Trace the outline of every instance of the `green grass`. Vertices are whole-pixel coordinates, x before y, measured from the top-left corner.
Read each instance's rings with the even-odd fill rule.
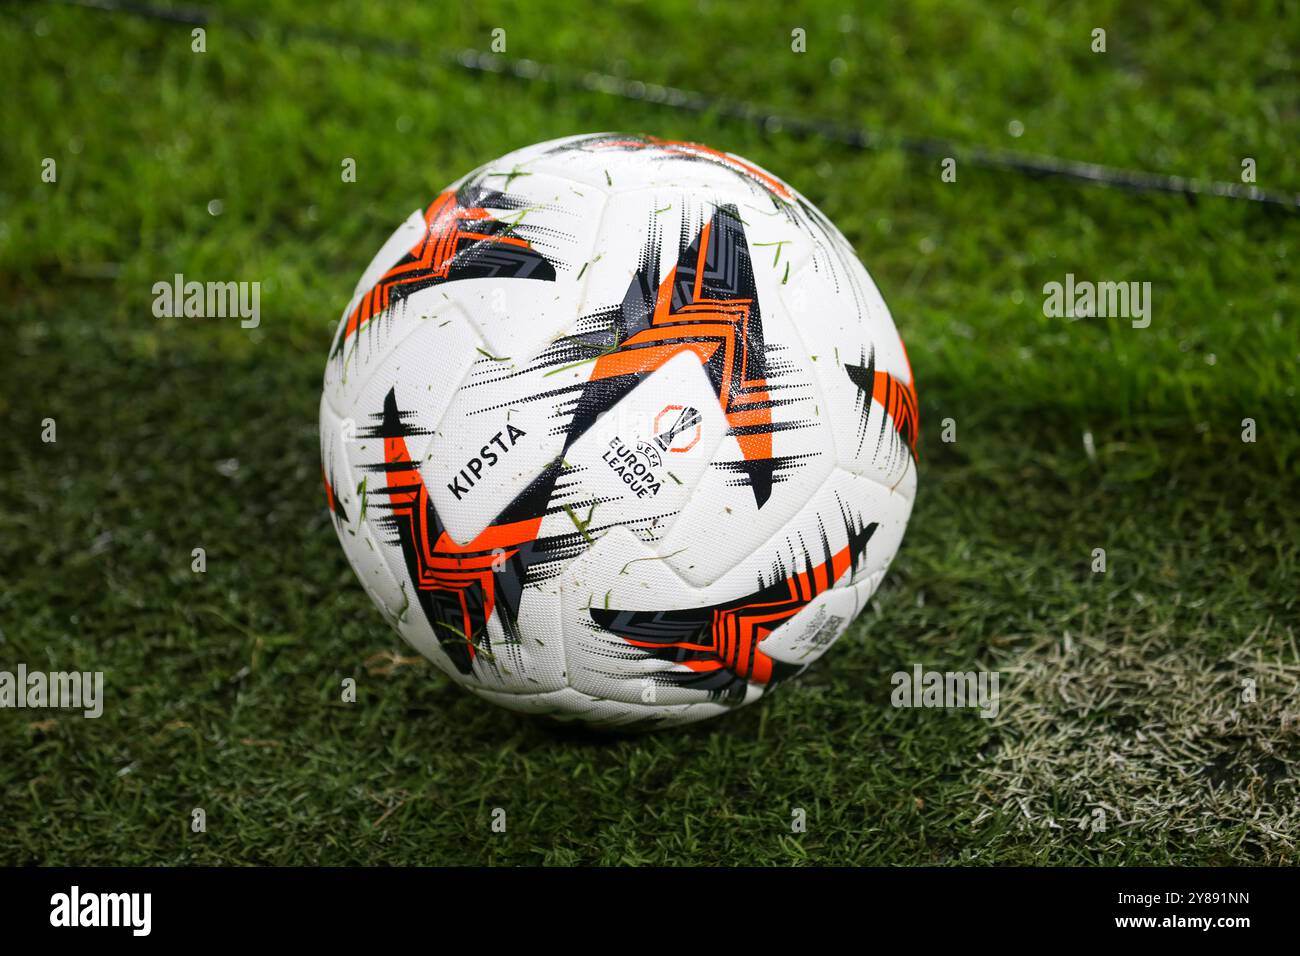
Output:
[[[210,29],[206,55],[192,54],[186,28],[39,3],[0,7],[0,83],[8,100],[0,156],[0,276],[7,344],[0,357],[0,667],[105,670],[109,697],[103,718],[0,710],[0,863],[1296,863],[1300,830],[1300,657],[1296,645],[1300,567],[1297,285],[1300,219],[1230,202],[1125,194],[960,167],[957,183],[941,183],[937,162],[896,153],[864,153],[696,115],[445,68],[431,51],[488,44],[494,26],[507,29],[508,55],[624,74],[925,136],[1229,180],[1253,156],[1262,187],[1297,192],[1300,8],[1212,13],[1193,3],[1022,6],[1017,14],[964,1],[858,15],[711,3],[608,3],[561,16],[524,4],[387,9],[331,4],[318,24],[420,42],[431,54],[419,62],[285,36]],[[743,154],[789,179],[839,224],[874,274],[907,342],[919,385],[922,424],[920,492],[905,544],[872,608],[824,660],[765,702],[704,726],[628,739],[561,730],[495,709],[459,690],[401,644],[370,605],[335,542],[319,487],[316,405],[329,337],[358,273],[395,224],[449,181],[488,158],[532,141],[604,128],[696,139]],[[1000,717],[889,707],[890,674],[912,665],[1003,672]],[[152,317],[151,285],[175,274],[263,281],[262,324]],[[1064,276],[1153,282],[1153,325],[1044,318],[1041,286]],[[310,15],[292,3],[224,5],[297,23]],[[1088,52],[1094,26],[1108,29],[1109,53]],[[808,53],[789,52],[794,26],[808,30]],[[58,160],[58,184],[40,182],[45,156]],[[357,159],[357,183],[339,182],[343,157]],[[357,704],[339,701],[343,678],[357,678]],[[190,572],[192,548],[207,549],[207,573]],[[190,832],[192,808],[206,809],[207,833]],[[792,809],[807,810],[807,833],[791,833]],[[57,444],[40,442],[44,418],[57,420]],[[1240,441],[1242,418],[1257,421],[1258,442]],[[1107,549],[1106,574],[1090,571],[1096,547]],[[956,420],[957,442],[939,440],[945,418]],[[507,832],[492,832],[493,808],[506,810]],[[1242,680],[1256,680],[1257,701],[1241,701]]]

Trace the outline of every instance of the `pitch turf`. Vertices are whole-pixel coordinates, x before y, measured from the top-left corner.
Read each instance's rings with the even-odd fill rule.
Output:
[[[311,25],[419,42],[431,55],[416,61],[283,34],[210,27],[206,54],[193,54],[188,28],[41,3],[0,7],[0,88],[4,88],[0,244],[6,346],[0,350],[0,668],[105,670],[107,707],[98,721],[58,712],[0,711],[0,863],[1294,863],[1300,832],[1300,653],[1296,279],[1300,219],[1226,201],[1133,195],[959,167],[956,183],[940,182],[938,159],[857,151],[720,119],[448,68],[431,51],[489,44],[493,28],[506,29],[507,54],[723,93],[912,134],[1229,180],[1253,157],[1261,186],[1300,192],[1296,149],[1300,7],[1220,17],[1193,3],[1023,7],[929,2],[852,16],[830,8],[656,1],[547,12],[532,4],[329,6]],[[840,225],[875,275],[909,347],[921,397],[921,486],[908,538],[872,608],[824,660],[762,704],[700,727],[631,739],[559,730],[485,706],[413,657],[370,606],[333,537],[319,484],[315,409],[330,335],[359,271],[394,226],[447,182],[486,159],[532,141],[605,128],[700,140],[741,153],[791,180]],[[1004,681],[1000,716],[890,708],[890,674],[918,663],[937,670],[998,669]],[[174,275],[262,282],[262,324],[153,317],[151,286]],[[1153,283],[1152,324],[1045,318],[1041,287],[1065,276]],[[284,22],[307,22],[298,4],[238,2],[223,6]],[[358,703],[339,701],[343,678],[358,680]],[[1090,52],[1093,28],[1107,29],[1107,53]],[[43,158],[57,160],[58,183],[41,182]],[[807,53],[790,52],[793,28],[806,29]],[[191,572],[193,548],[207,549],[207,573]],[[356,159],[357,182],[340,182],[343,158]],[[57,443],[40,441],[44,418],[56,419]],[[1091,572],[1093,548],[1107,550],[1106,573]],[[196,807],[206,810],[207,833],[190,832]],[[806,810],[807,832],[791,832],[794,809]]]

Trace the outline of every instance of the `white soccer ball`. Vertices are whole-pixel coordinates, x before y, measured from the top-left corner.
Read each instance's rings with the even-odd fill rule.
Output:
[[[917,401],[907,357],[885,303],[847,241],[815,207],[781,180],[739,157],[695,144],[600,133],[542,143],[501,157],[459,180],[397,230],[368,266],[344,312],[326,369],[320,416],[323,479],[333,522],[349,561],[372,599],[405,640],[468,690],[511,709],[610,726],[669,726],[711,717],[757,699],[819,658],[864,608],[901,543],[916,488]]]

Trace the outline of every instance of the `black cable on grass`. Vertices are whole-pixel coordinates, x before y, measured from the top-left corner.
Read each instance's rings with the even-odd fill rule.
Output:
[[[960,163],[1032,177],[1052,177],[1138,193],[1165,193],[1186,196],[1189,200],[1209,196],[1245,201],[1294,212],[1300,210],[1300,195],[1260,189],[1253,185],[1190,178],[977,146],[962,146],[947,140],[909,137],[825,119],[789,115],[746,101],[593,72],[575,71],[526,59],[514,59],[470,49],[461,51],[433,51],[432,58],[475,73],[509,76],[528,82],[548,82],[560,88],[600,93],[689,112],[706,113],[755,125],[766,132],[818,138],[862,150],[894,149],[929,158],[951,157]],[[429,61],[431,52],[404,41],[247,17],[216,14],[202,8],[162,8],[124,0],[55,0],[73,6],[193,26],[230,25],[254,35],[275,30],[287,36],[313,40],[336,46],[351,46],[401,58]]]

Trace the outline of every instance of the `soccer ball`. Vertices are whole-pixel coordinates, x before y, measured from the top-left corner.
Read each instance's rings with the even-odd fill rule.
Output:
[[[870,600],[902,540],[916,486],[917,401],[909,363],[884,301],[846,240],[820,211],[783,181],[737,156],[692,143],[600,133],[541,143],[490,162],[451,186],[394,232],[367,268],[343,314],[327,364],[320,414],[323,480],[330,514],[348,559],[371,598],[406,641],[473,693],[513,710],[637,729],[694,722],[754,701],[819,658]]]

